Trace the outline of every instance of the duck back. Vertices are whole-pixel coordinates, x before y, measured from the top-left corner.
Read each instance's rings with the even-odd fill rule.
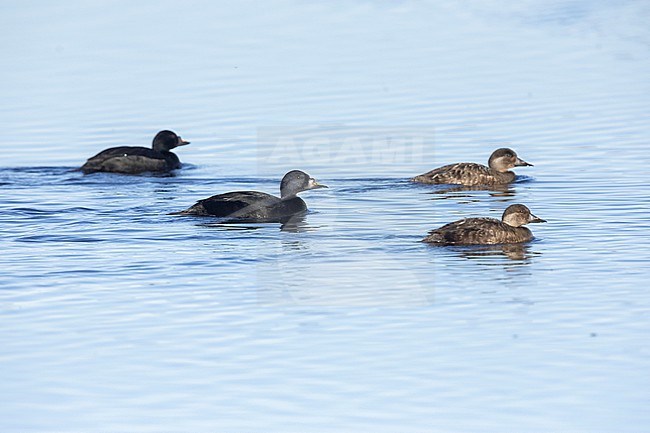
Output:
[[[183,215],[210,216],[242,220],[257,221],[280,221],[296,214],[307,210],[305,202],[297,196],[284,200],[266,193],[254,191],[237,191],[216,195],[199,201],[187,210],[177,213]]]
[[[88,159],[86,163],[79,169],[87,174],[97,172],[112,172],[129,174],[133,174],[147,172],[164,172],[174,170],[180,168],[181,164],[179,159],[173,152],[161,152],[149,148],[133,146],[121,146],[107,149]]]
[[[483,185],[506,184],[512,182],[515,177],[515,173],[508,171],[503,173],[495,171],[488,167],[477,163],[457,163],[440,167],[418,176],[411,179],[416,182],[432,184],[451,184],[474,185]]]
[[[527,227],[512,227],[496,219],[490,218],[466,218],[445,225],[430,232],[427,237],[423,239],[424,242],[449,245],[504,244],[525,242],[529,241],[533,238],[532,233]]]

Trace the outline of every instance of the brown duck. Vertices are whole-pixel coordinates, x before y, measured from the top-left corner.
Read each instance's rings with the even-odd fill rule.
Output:
[[[476,163],[459,163],[447,165],[440,167],[410,179],[414,182],[430,184],[449,184],[472,185],[499,185],[511,183],[515,178],[515,173],[508,170],[514,167],[521,166],[531,166],[533,165],[520,159],[512,149],[506,148],[501,148],[494,151],[490,157],[488,162],[488,166]]]
[[[521,204],[514,204],[505,209],[501,221],[493,218],[467,218],[452,222],[429,232],[428,236],[421,240],[424,242],[443,245],[477,245],[518,243],[527,242],[533,239],[533,234],[529,229],[523,226],[530,223],[541,223],[546,221],[532,214],[528,208]]]

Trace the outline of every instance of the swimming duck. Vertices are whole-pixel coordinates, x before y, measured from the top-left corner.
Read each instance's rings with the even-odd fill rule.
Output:
[[[500,221],[493,218],[468,218],[449,223],[432,231],[421,241],[429,243],[449,245],[505,244],[527,242],[533,239],[532,231],[523,226],[529,223],[541,223],[546,221],[532,214],[528,208],[521,204],[515,204],[506,208]]]
[[[488,162],[488,167],[475,163],[460,163],[452,164],[437,168],[426,173],[410,179],[414,182],[430,184],[450,184],[473,185],[491,185],[506,184],[512,182],[515,178],[515,173],[508,170],[517,166],[532,166],[532,164],[526,162],[519,158],[513,150],[508,148],[501,148],[494,151],[491,155]]]
[[[280,185],[280,197],[257,191],[244,191],[230,192],[213,196],[199,201],[188,209],[175,213],[177,215],[212,216],[245,221],[267,222],[283,221],[292,216],[307,210],[305,202],[296,194],[308,190],[328,187],[319,183],[307,174],[299,170],[292,170],[285,174]]]
[[[110,172],[128,174],[134,174],[146,172],[167,172],[180,168],[181,164],[179,159],[171,150],[179,146],[190,144],[172,131],[164,130],[157,133],[152,142],[152,148],[129,146],[122,146],[107,149],[90,158],[80,169],[86,174],[97,172]]]

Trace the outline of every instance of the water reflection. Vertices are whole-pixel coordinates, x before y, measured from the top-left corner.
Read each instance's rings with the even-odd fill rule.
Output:
[[[451,246],[428,244],[434,248],[443,248],[448,251],[452,252],[459,257],[472,260],[483,260],[487,258],[505,258],[511,261],[518,262],[522,264],[530,263],[533,257],[542,255],[540,252],[532,250],[531,244],[527,243],[509,244],[485,245]]]
[[[310,226],[306,221],[307,211],[290,217],[277,220],[253,221],[243,219],[239,220],[224,218],[212,218],[210,222],[200,222],[195,225],[202,227],[218,228],[226,230],[232,230],[236,231],[245,230],[256,230],[268,227],[268,224],[280,224],[280,231],[294,233],[298,233],[315,230],[316,226]]]
[[[294,233],[299,233],[313,230],[315,228],[307,224],[306,218],[307,212],[302,212],[304,213],[297,214],[283,221],[280,228],[281,231],[289,232]]]
[[[289,254],[293,253],[302,252],[309,252],[309,244],[305,243],[302,239],[295,238],[286,238],[281,241],[281,245],[283,253]]]
[[[426,194],[439,195],[453,194],[448,196],[430,198],[433,200],[437,200],[454,198],[469,198],[473,196],[466,194],[455,194],[458,193],[476,191],[485,191],[489,192],[489,195],[496,198],[502,197],[506,198],[514,196],[516,192],[514,188],[510,185],[476,185],[472,186],[460,185],[441,185]]]
[[[428,185],[419,184],[417,185],[426,188],[434,188],[427,194],[438,195],[454,194],[454,195],[447,197],[434,197],[430,200],[448,199],[451,198],[470,198],[470,195],[455,194],[456,193],[479,191],[487,191],[491,197],[500,198],[508,198],[514,196],[516,193],[515,186],[519,184],[530,182],[534,178],[527,176],[517,175],[514,182],[509,184],[477,185],[438,184]]]
[[[253,225],[248,224],[250,223],[222,222],[209,222],[205,223],[197,223],[196,226],[206,228],[217,228],[230,231],[242,231],[257,230],[263,228],[263,226]]]

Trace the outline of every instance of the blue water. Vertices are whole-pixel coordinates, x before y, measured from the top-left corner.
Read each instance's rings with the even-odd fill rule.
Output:
[[[0,41],[1,146],[0,179],[0,428],[1,432],[643,432],[650,430],[650,294],[648,290],[650,255],[650,85],[650,9],[644,1],[466,2],[172,2],[22,2],[1,4],[5,35]],[[298,167],[331,187],[302,194],[311,212],[292,224],[219,224],[213,220],[169,215],[215,193],[253,188],[277,194],[280,176]],[[511,203],[523,203],[549,223],[530,226],[537,239],[520,247],[436,248],[418,242],[430,229],[465,216],[498,216]],[[83,175],[71,170],[105,147],[148,144],[159,129],[172,129],[193,143],[177,152],[186,166],[172,176]],[[486,162],[491,150],[508,145],[535,167],[519,168],[517,182],[502,191],[456,190],[408,183],[408,178],[449,162]]]

